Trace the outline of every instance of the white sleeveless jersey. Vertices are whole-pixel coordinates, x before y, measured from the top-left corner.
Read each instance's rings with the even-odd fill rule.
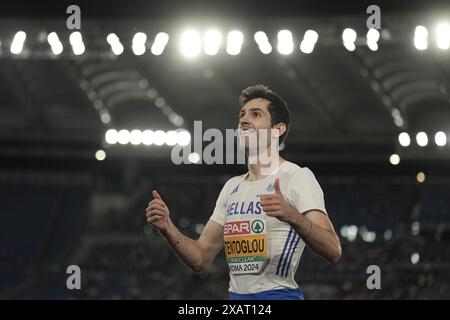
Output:
[[[230,270],[230,280],[229,291],[234,293],[245,294],[271,290],[291,288],[299,288],[294,278],[305,244],[301,238],[289,224],[265,214],[260,203],[260,195],[274,193],[274,182],[276,178],[280,178],[280,187],[283,195],[301,214],[314,209],[327,214],[324,203],[323,192],[313,173],[306,167],[302,168],[291,162],[285,161],[280,166],[279,170],[274,174],[257,181],[244,181],[246,175],[236,176],[226,182],[217,200],[214,211],[210,219],[224,226],[224,248]]]

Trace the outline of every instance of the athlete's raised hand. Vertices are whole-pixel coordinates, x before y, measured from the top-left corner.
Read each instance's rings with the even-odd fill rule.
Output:
[[[295,212],[295,210],[290,204],[284,197],[281,192],[279,178],[276,178],[274,185],[275,190],[275,194],[269,194],[261,195],[260,200],[261,198],[261,206],[264,211],[268,216],[275,217],[284,222],[288,222],[292,219],[290,219]]]
[[[170,212],[164,201],[162,199],[158,192],[155,189],[152,193],[154,199],[151,201],[146,209],[146,215],[148,223],[153,226],[161,232],[165,232],[169,226],[170,222]]]

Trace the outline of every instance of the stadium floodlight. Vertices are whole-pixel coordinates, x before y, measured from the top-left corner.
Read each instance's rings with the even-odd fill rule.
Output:
[[[136,129],[131,131],[129,136],[130,138],[130,143],[134,145],[138,145],[142,143],[142,131]]]
[[[152,144],[154,140],[153,134],[154,136],[154,134],[152,130],[144,130],[142,133],[142,143],[147,146]]]
[[[436,28],[436,43],[439,49],[445,50],[449,49],[450,45],[450,25],[447,23],[440,23]]]
[[[264,54],[270,54],[272,51],[272,47],[267,36],[265,32],[261,31],[259,31],[255,33],[254,38],[255,42],[256,42],[260,51]]]
[[[188,30],[184,32],[183,33],[181,37],[181,51],[184,56],[188,58],[192,58],[198,56],[200,52],[201,46],[201,40],[199,35],[197,31],[193,30]]]
[[[244,39],[242,32],[235,30],[228,32],[227,41],[227,45],[226,50],[227,54],[232,55],[237,55],[240,53]]]
[[[120,40],[116,34],[114,33],[109,33],[107,37],[107,42],[110,44],[111,48],[112,51],[114,55],[120,55],[124,52],[124,48],[120,41]]]
[[[129,143],[130,141],[130,132],[128,130],[124,129],[123,129],[118,132],[118,140],[119,144],[120,144],[124,145]]]
[[[220,32],[217,30],[212,29],[207,31],[206,31],[204,35],[204,44],[203,48],[206,55],[216,55],[219,51],[221,44],[222,40],[222,36]]]
[[[393,165],[398,165],[400,162],[400,156],[397,154],[392,154],[389,159],[390,163]]]
[[[300,49],[303,53],[308,54],[312,53],[313,50],[318,40],[318,34],[316,31],[312,30],[307,30],[304,35],[304,37],[301,43],[300,44]]]
[[[74,31],[76,32],[72,32],[69,37],[69,41],[72,47],[73,53],[76,55],[80,55],[84,53],[85,51],[85,46],[83,42],[81,33],[78,31]]]
[[[191,139],[191,136],[189,132],[185,130],[183,130],[178,132],[177,143],[178,145],[182,146],[186,146],[190,143]]]
[[[101,161],[105,160],[106,158],[106,153],[105,151],[100,149],[96,151],[95,156],[96,160]]]
[[[62,53],[63,51],[63,46],[56,32],[52,32],[48,34],[47,39],[48,42],[54,55],[58,55]]]
[[[145,44],[147,39],[147,35],[145,33],[141,32],[137,32],[134,36],[132,42],[132,50],[134,54],[138,56],[144,54],[146,50],[146,48]]]
[[[154,140],[153,143],[158,146],[162,146],[165,142],[166,134],[165,132],[161,130],[158,130],[154,132],[153,136]]]
[[[380,33],[377,29],[373,28],[370,28],[367,33],[366,42],[369,49],[373,51],[377,51],[378,49],[378,41],[380,37]]]
[[[292,53],[294,49],[293,37],[291,31],[287,30],[280,30],[277,35],[278,41],[277,48],[279,53],[284,55],[288,55]]]
[[[426,50],[428,46],[428,31],[426,27],[422,26],[418,26],[415,28],[414,43],[414,44],[417,50]]]
[[[118,143],[119,135],[117,130],[113,129],[109,129],[105,134],[105,141],[109,144],[114,144]]]
[[[153,55],[157,55],[157,56],[162,54],[169,40],[169,36],[167,33],[161,32],[156,35],[156,36],[151,48],[151,52]]]
[[[11,53],[16,55],[21,53],[23,49],[25,40],[26,40],[26,33],[23,31],[18,31],[15,35],[11,43],[10,51]]]
[[[424,147],[428,145],[428,137],[426,133],[424,132],[418,132],[416,136],[416,141],[419,146]]]
[[[409,134],[406,132],[401,132],[398,137],[398,140],[401,146],[406,147],[408,147],[410,145],[411,141]]]
[[[442,147],[446,145],[447,141],[447,137],[445,133],[441,131],[440,131],[435,134],[435,141],[436,145]]]

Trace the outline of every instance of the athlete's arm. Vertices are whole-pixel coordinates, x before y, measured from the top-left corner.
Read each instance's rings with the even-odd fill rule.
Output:
[[[275,180],[275,194],[265,195],[261,196],[261,204],[263,209],[268,216],[275,217],[282,221],[289,223],[302,238],[311,249],[330,263],[335,263],[340,259],[342,251],[339,238],[334,230],[333,226],[328,216],[318,210],[310,210],[301,214],[297,209],[290,205],[288,201],[283,198],[279,184],[279,179]]]
[[[288,221],[305,242],[312,250],[330,263],[336,263],[340,258],[342,253],[339,239],[328,216],[322,212],[317,210],[311,210],[302,214],[299,213],[297,209],[293,208],[293,213],[289,217]]]
[[[147,222],[158,230],[167,240],[169,244],[180,259],[195,272],[199,272],[206,271],[210,266],[216,256],[223,246],[223,226],[211,220],[209,220],[198,240],[191,239],[182,234],[174,224],[170,218],[170,212],[166,205],[157,192],[153,191],[154,198],[149,204],[146,211]]]

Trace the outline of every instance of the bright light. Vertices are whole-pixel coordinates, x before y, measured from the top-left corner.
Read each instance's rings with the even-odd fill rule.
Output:
[[[254,38],[255,42],[258,44],[266,42],[270,41],[269,40],[265,32],[261,31],[259,31],[255,33]]]
[[[111,45],[116,42],[120,40],[119,39],[118,37],[115,33],[112,33],[108,34],[106,39],[109,44]]]
[[[147,39],[147,35],[145,33],[141,32],[137,32],[134,36],[132,42],[133,43],[139,45],[145,45],[145,43]]]
[[[110,33],[107,37],[107,42],[110,44],[111,48],[112,51],[114,55],[120,55],[124,52],[124,48],[119,39],[117,35],[113,33]]]
[[[103,109],[101,110],[100,111],[100,120],[105,124],[109,124],[111,120],[111,118],[110,114],[107,109]]]
[[[139,130],[132,130],[130,133],[130,143],[134,145],[138,145],[142,143],[142,132]]]
[[[158,130],[154,132],[153,137],[153,143],[158,146],[162,146],[165,142],[166,133],[165,132],[161,130]]]
[[[314,47],[318,40],[318,34],[316,31],[312,30],[307,30],[304,35],[304,37],[301,43],[300,44],[300,49],[303,53],[308,54],[312,53]]]
[[[416,141],[419,146],[423,147],[427,146],[428,142],[428,137],[426,133],[424,132],[418,132],[416,136]]]
[[[177,144],[178,137],[178,133],[176,131],[170,130],[172,131],[168,131],[165,136],[165,144],[169,146],[175,146],[173,145]]]
[[[145,145],[151,145],[153,142],[153,136],[154,134],[152,130],[144,130],[142,133],[142,143]]]
[[[419,183],[423,183],[424,182],[426,177],[425,175],[426,174],[422,172],[418,172],[416,178]]]
[[[178,132],[177,143],[178,144],[181,146],[185,146],[189,144],[191,139],[191,136],[189,132],[184,130]]]
[[[356,31],[350,28],[345,28],[342,34],[343,43],[345,48],[349,51],[353,51],[356,49],[355,42],[357,38],[357,34]]]
[[[412,254],[410,259],[412,264],[414,264],[414,265],[418,263],[420,261],[420,257],[419,253],[416,252]]]
[[[285,55],[291,54],[293,52],[294,48],[293,38],[292,33],[288,30],[280,30],[277,37],[278,39],[278,43],[277,48],[279,53]]]
[[[169,121],[170,121],[177,126],[181,126],[184,122],[184,119],[180,116],[174,112],[173,111],[170,115],[169,113]]]
[[[411,225],[411,231],[414,236],[417,236],[420,232],[420,222],[418,221],[414,221]]]
[[[51,49],[53,53],[53,54],[58,55],[62,53],[63,51],[63,46],[61,42],[60,42],[56,44],[52,46],[51,45]]]
[[[356,31],[350,28],[347,28],[343,31],[342,36],[343,42],[355,42],[357,37],[357,35]]]
[[[416,49],[421,50],[426,50],[428,46],[428,31],[426,27],[422,26],[417,26],[415,30],[414,43]]]
[[[242,46],[244,38],[242,32],[238,31],[230,31],[228,34],[227,39],[227,43],[226,52],[230,55],[237,55],[240,53]]]
[[[365,242],[367,242],[371,243],[375,241],[376,237],[376,233],[372,231],[367,231],[363,233],[362,237]]]
[[[446,145],[447,141],[447,137],[445,133],[441,131],[440,131],[435,134],[435,142],[437,146],[441,146],[441,147]]]
[[[160,97],[159,97],[155,99],[155,104],[158,108],[162,108],[166,104],[164,98]]]
[[[260,51],[264,54],[268,54],[272,52],[272,47],[267,36],[265,32],[261,31],[255,32],[254,39],[257,44]]]
[[[375,51],[379,50],[378,49],[378,41],[380,37],[380,32],[376,29],[375,28],[371,28],[367,33],[367,39],[366,41],[368,46],[370,50]]]
[[[349,51],[352,52],[356,50],[356,45],[353,43],[344,43],[344,47]]]
[[[351,242],[355,240],[357,236],[358,232],[358,227],[356,225],[352,225],[348,227],[347,232],[347,239]]]
[[[204,53],[208,55],[216,55],[219,51],[222,40],[222,36],[220,32],[216,30],[208,30],[204,35]]]
[[[398,165],[400,162],[400,156],[397,154],[392,154],[389,159],[390,163],[393,165]]]
[[[119,138],[119,134],[118,134],[117,130],[113,129],[109,129],[105,134],[105,141],[109,144],[115,144],[117,143]]]
[[[24,43],[26,39],[26,34],[24,31],[20,31],[16,33],[11,44],[10,51],[12,54],[16,54],[16,55],[21,53],[23,49]]]
[[[47,40],[50,45],[53,45],[60,41],[58,35],[57,36],[56,32],[52,32],[47,35]]]
[[[197,31],[192,30],[188,30],[183,33],[181,37],[181,51],[184,56],[188,58],[192,58],[197,56],[200,52],[201,46],[201,40],[199,35]]]
[[[370,28],[367,33],[367,41],[370,42],[378,42],[378,41],[380,37],[380,33],[377,29],[373,28]]]
[[[378,49],[378,44],[375,42],[368,42],[367,44],[370,50],[373,51],[377,51]]]
[[[81,33],[77,31],[74,32],[73,31],[69,37],[69,41],[72,47],[73,53],[76,55],[80,55],[84,53],[85,51],[85,46],[83,42]]]
[[[190,153],[188,156],[188,161],[195,164],[199,162],[200,161],[200,157],[199,154],[194,152],[195,153]]]
[[[161,32],[156,35],[155,39],[151,48],[151,53],[154,55],[161,55],[163,52],[169,40],[169,36],[167,33]]]
[[[63,46],[58,36],[55,32],[52,32],[48,34],[47,39],[53,53],[53,54],[57,55],[61,54],[63,50]]]
[[[134,54],[139,56],[144,54],[146,50],[146,48],[145,44],[147,39],[147,35],[145,33],[141,32],[137,32],[134,36],[132,42],[132,50]]]
[[[123,129],[118,132],[118,140],[119,144],[120,144],[124,145],[129,143],[130,141],[130,132],[127,130]]]
[[[341,236],[345,238],[347,238],[348,234],[348,227],[345,225],[341,227],[340,232]]]
[[[105,160],[106,156],[106,155],[105,151],[100,149],[101,150],[96,151],[95,156],[96,160],[101,161]]]
[[[388,241],[392,239],[392,231],[391,229],[387,229],[384,233],[383,236],[386,241]]]
[[[450,45],[450,25],[446,23],[442,23],[437,26],[436,31],[436,41],[438,48],[445,50],[449,49]]]
[[[404,121],[403,118],[399,117],[395,117],[394,119],[394,123],[395,123],[397,127],[402,127],[404,125]]]
[[[398,139],[401,146],[406,147],[410,145],[411,141],[409,134],[407,132],[403,132],[399,134]]]
[[[120,55],[124,52],[124,48],[122,44],[120,42],[115,45],[111,47],[111,49],[114,55]]]

